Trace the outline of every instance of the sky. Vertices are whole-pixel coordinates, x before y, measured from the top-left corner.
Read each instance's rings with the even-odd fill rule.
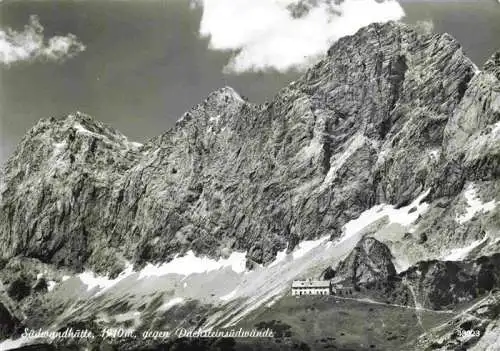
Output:
[[[378,2],[374,0],[347,0],[336,5],[326,0],[45,0],[2,0],[0,6],[0,164],[12,152],[22,135],[41,118],[62,116],[77,110],[87,113],[117,128],[133,140],[144,141],[170,128],[181,115],[215,89],[229,85],[255,103],[270,100],[279,89],[298,76],[306,67],[320,58],[335,40],[373,22],[400,20],[408,22],[429,21],[437,32],[449,32],[461,41],[470,57],[479,65],[500,46],[500,6],[495,0],[455,1],[410,0]]]

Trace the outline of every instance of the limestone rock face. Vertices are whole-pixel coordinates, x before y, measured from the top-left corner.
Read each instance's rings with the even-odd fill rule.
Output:
[[[392,22],[370,25],[332,45],[326,56],[297,80],[282,89],[268,104],[256,105],[244,100],[230,87],[220,88],[183,115],[173,128],[142,145],[131,142],[119,132],[79,112],[60,119],[43,119],[28,132],[0,174],[0,237],[1,281],[8,281],[5,296],[18,303],[28,325],[92,321],[96,313],[114,302],[96,298],[81,284],[91,273],[75,278],[75,273],[85,270],[116,277],[125,266],[164,263],[191,250],[196,256],[228,257],[236,251],[246,253],[246,267],[264,279],[254,286],[262,288],[255,300],[228,300],[227,306],[237,307],[233,319],[246,312],[250,304],[269,302],[284,280],[318,269],[317,276],[332,257],[337,261],[347,256],[336,270],[323,270],[322,278],[345,277],[365,287],[383,281],[383,297],[396,303],[442,309],[495,293],[500,282],[498,254],[500,250],[500,60],[498,52],[479,71],[449,34],[434,34],[407,25]],[[308,245],[302,246],[303,241],[327,236],[341,253],[321,247],[323,255],[310,260],[313,267],[300,260]],[[79,285],[85,297],[62,288],[81,308],[68,311],[48,290],[58,284]],[[194,313],[203,310],[210,321],[211,302],[242,293],[238,289],[202,302],[192,300]],[[165,290],[157,296],[147,292],[138,299],[152,299],[144,326],[152,321]],[[349,234],[353,222],[369,215],[377,219]],[[279,251],[276,272],[283,266],[283,281],[267,275]],[[308,0],[295,9],[297,18],[308,11]],[[495,324],[482,321],[482,330],[493,335]],[[481,308],[473,313],[497,313],[497,305],[486,310]],[[230,271],[233,284],[240,272]],[[7,315],[0,305],[0,319]],[[377,210],[387,214],[380,219]]]
[[[396,270],[392,261],[392,256],[391,252],[387,246],[373,238],[369,237],[364,237],[356,246],[344,261],[342,261],[337,270],[337,274],[357,285],[362,285],[369,286],[379,282],[387,282],[397,275]]]
[[[497,78],[500,79],[500,51],[494,54],[484,65],[484,70],[496,75]]]
[[[497,180],[500,175],[500,163],[499,159],[500,151],[500,86],[499,74],[500,70],[499,54],[497,53],[485,64],[484,71],[478,74],[470,81],[469,86],[455,112],[449,120],[444,131],[443,149],[446,159],[443,168],[447,173],[460,173],[464,180]]]
[[[80,113],[59,120],[53,119],[42,120],[23,138],[14,155],[7,163],[5,183],[2,188],[0,208],[1,236],[1,250],[4,257],[22,255],[39,259],[44,262],[81,269],[95,248],[100,246],[105,239],[100,231],[103,210],[107,205],[112,187],[125,171],[131,167],[138,154],[138,146],[128,142],[123,135]]]
[[[4,339],[8,338],[15,332],[17,327],[20,323],[0,301],[0,341]]]
[[[433,309],[451,309],[455,305],[462,302],[470,301],[491,291],[500,288],[500,253],[489,257],[482,257],[471,262],[431,261],[423,261],[401,274],[402,278],[414,287],[417,298],[421,305]]]
[[[281,90],[269,104],[257,105],[247,102],[229,87],[218,89],[181,117],[174,128],[141,146],[130,142],[118,132],[80,113],[58,120],[43,120],[27,134],[6,166],[1,186],[0,215],[0,254],[7,259],[18,254],[78,270],[88,267],[93,270],[112,273],[120,270],[125,262],[163,262],[189,251],[216,257],[230,250],[247,251],[248,266],[269,263],[282,249],[292,250],[299,241],[329,235],[333,238],[340,236],[344,224],[372,206],[383,202],[402,206],[427,189],[432,188],[429,200],[457,197],[467,181],[496,180],[498,175],[498,96],[495,57],[481,74],[450,35],[428,33],[402,24],[388,23],[371,25],[333,45],[326,56],[299,79]],[[437,227],[432,225],[425,230],[430,243]]]

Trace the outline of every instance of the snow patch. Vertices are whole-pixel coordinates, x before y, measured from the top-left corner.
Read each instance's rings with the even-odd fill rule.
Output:
[[[176,305],[182,304],[184,303],[184,299],[179,297],[175,298],[174,298],[165,303],[157,309],[159,310],[157,311],[166,311]]]
[[[282,262],[286,260],[287,256],[288,256],[286,252],[288,250],[286,249],[283,250],[278,252],[275,259],[268,267],[272,267],[277,265]]]
[[[434,149],[430,151],[429,154],[434,160],[438,160],[440,156],[440,149]]]
[[[83,126],[77,121],[73,122],[73,127],[78,133],[93,137],[104,141],[108,143],[114,143],[105,135],[99,134],[91,131]],[[142,143],[130,141],[124,136],[118,133],[118,136],[122,145],[130,149],[140,149],[143,145]],[[75,118],[74,114],[69,116]],[[62,145],[59,147],[63,147],[66,145]]]
[[[142,143],[136,142],[129,142],[129,145],[133,148],[137,149],[142,147],[143,145]]]
[[[121,323],[133,320],[137,320],[141,315],[142,314],[138,311],[130,311],[132,312],[128,312],[120,314],[114,315],[113,318],[115,321],[116,322]]]
[[[292,255],[293,259],[297,259],[302,257],[312,250],[313,249],[317,247],[323,243],[329,240],[330,236],[331,235],[328,235],[323,237],[316,240],[307,240],[300,242],[292,253]]]
[[[429,204],[420,202],[429,194],[430,190],[429,189],[417,197],[410,205],[396,209],[391,205],[386,205],[384,204],[375,206],[364,212],[356,219],[351,221],[344,225],[344,233],[340,240],[340,242],[348,239],[369,225],[387,216],[390,223],[395,223],[404,226],[408,226],[415,222],[421,214],[427,211]]]
[[[133,269],[133,265],[129,263],[124,271],[115,279],[111,279],[107,276],[101,276],[89,271],[82,273],[77,276],[83,284],[87,285],[87,291],[91,291],[99,288],[98,295],[109,289],[130,276],[138,273],[136,279],[140,280],[151,277],[158,277],[170,274],[174,274],[187,276],[196,273],[206,273],[228,267],[238,274],[245,272],[246,268],[246,252],[233,252],[227,259],[221,258],[218,260],[211,259],[207,257],[196,257],[193,251],[189,251],[184,257],[176,257],[170,262],[158,265],[149,264],[140,271],[136,273]],[[184,283],[184,287],[187,287],[187,283]],[[67,280],[67,276],[62,279]]]
[[[219,123],[221,116],[220,114],[214,117],[213,116],[209,118],[209,122],[217,124]]]
[[[35,339],[31,338],[25,337],[21,337],[17,339],[8,339],[1,342],[0,343],[0,350],[4,351],[11,350],[15,350],[30,343]]]
[[[489,212],[493,210],[496,206],[496,202],[497,201],[493,200],[483,204],[477,195],[477,191],[474,184],[470,183],[467,188],[464,194],[468,205],[468,207],[465,214],[456,217],[456,221],[460,224],[462,224],[468,221],[473,218],[476,213],[483,212]]]
[[[55,281],[51,280],[47,282],[47,291],[49,292],[53,291],[53,290],[57,284]]]
[[[100,289],[99,294],[109,289],[117,284],[121,281],[134,273],[132,264],[128,264],[125,270],[119,274],[119,276],[114,279],[109,279],[108,276],[99,276],[91,272],[85,272],[77,275],[81,282],[87,286],[87,291],[91,291],[97,288]]]
[[[195,273],[205,273],[227,267],[231,267],[232,270],[237,273],[243,273],[246,269],[246,252],[233,252],[227,259],[221,258],[217,261],[207,257],[196,257],[193,251],[189,250],[185,256],[181,257],[176,256],[172,261],[160,265],[156,265],[149,264],[139,272],[139,279],[143,279],[149,277],[155,277],[170,274],[189,275]]]
[[[76,122],[75,122],[73,126],[77,131],[83,134],[84,134],[100,138],[101,136],[95,133],[90,131],[81,125],[80,123]]]
[[[300,242],[294,249],[290,255],[286,253],[287,249],[281,250],[283,251],[278,251],[275,260],[266,267],[270,268],[279,265],[279,264],[292,259],[295,260],[303,257],[311,251],[329,240],[330,236],[331,235],[327,235],[315,240],[305,240]]]
[[[484,243],[488,240],[488,236],[486,235],[483,239],[474,241],[474,242],[465,247],[452,249],[450,253],[441,258],[441,260],[446,261],[461,261],[467,258],[471,251],[477,247]]]
[[[221,300],[224,301],[228,301],[234,298],[235,297],[238,290],[238,288],[235,289],[229,293],[225,295],[220,297]]]
[[[406,258],[397,256],[395,255],[397,257],[394,257],[393,262],[394,265],[397,273],[400,273],[409,269],[411,265],[410,264],[408,260]]]
[[[495,123],[492,129],[491,134],[496,134],[500,133],[500,121]]]

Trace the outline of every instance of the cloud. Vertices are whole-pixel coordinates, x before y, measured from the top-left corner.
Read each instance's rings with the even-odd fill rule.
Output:
[[[382,1],[378,0],[195,0],[191,3],[202,7],[202,17],[200,27],[200,35],[209,39],[209,49],[235,52],[225,68],[225,72],[240,73],[247,71],[263,71],[271,69],[282,71],[293,69],[303,69],[320,56],[324,55],[330,46],[341,37],[355,33],[358,29],[374,22],[385,22],[391,20],[398,20],[404,17],[404,11],[397,1],[393,0]]]
[[[25,25],[23,31],[16,31],[10,28],[0,29],[0,64],[9,65],[19,62],[40,60],[45,61],[63,61],[73,57],[85,50],[85,46],[72,34],[68,34],[64,36],[55,36],[46,40],[44,36],[44,27],[41,25],[37,16],[32,15],[29,20],[29,24]]]

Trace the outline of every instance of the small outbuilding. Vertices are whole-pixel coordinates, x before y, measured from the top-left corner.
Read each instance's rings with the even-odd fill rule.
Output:
[[[331,289],[333,295],[344,296],[352,295],[353,291],[353,290],[352,286],[340,284],[332,284]]]

